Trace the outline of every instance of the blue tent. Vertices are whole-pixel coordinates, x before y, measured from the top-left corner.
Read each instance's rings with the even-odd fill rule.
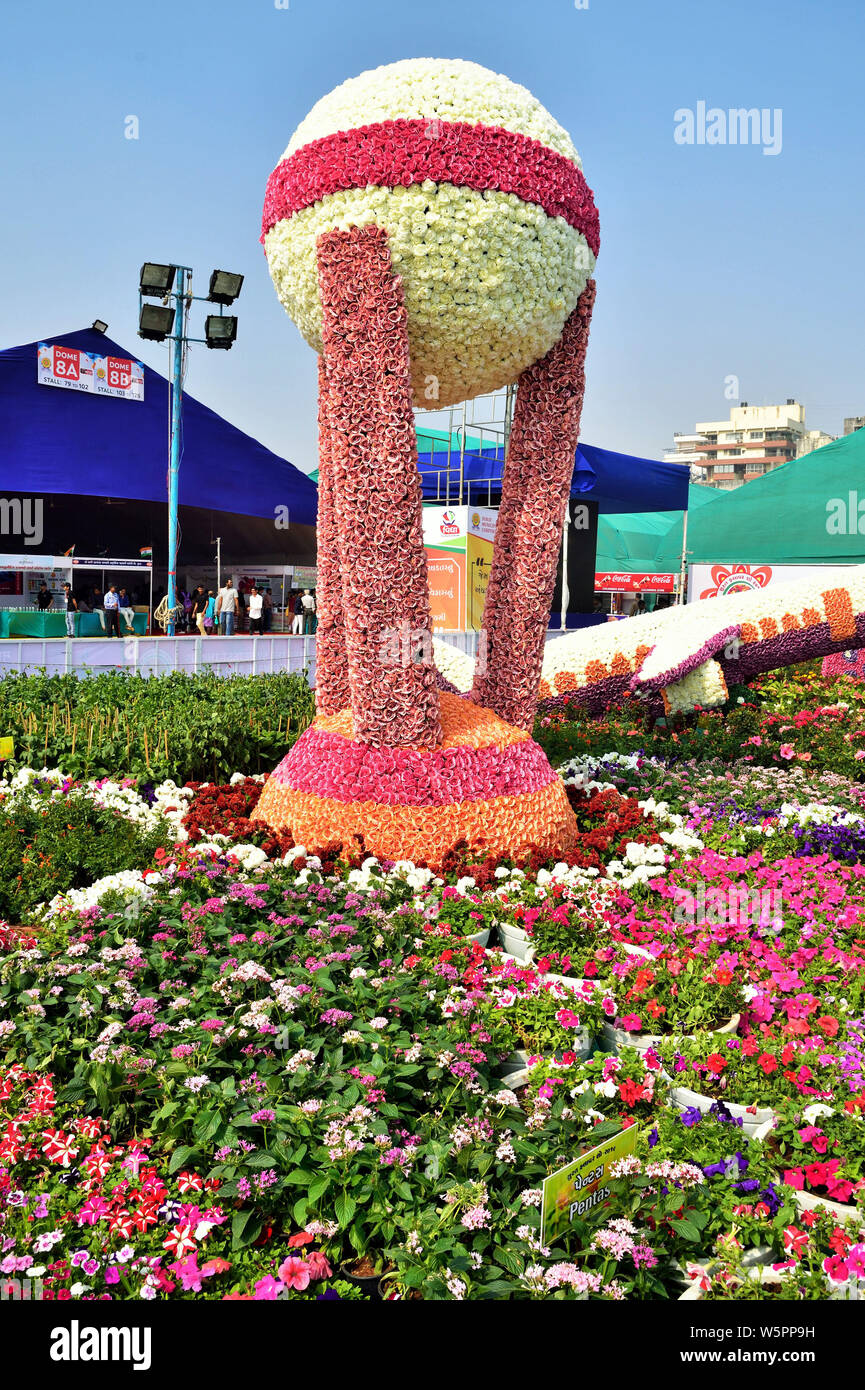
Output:
[[[0,491],[5,495],[21,491],[46,496],[61,494],[166,503],[169,383],[160,373],[144,366],[144,401],[134,402],[37,384],[37,341],[0,351]],[[180,505],[273,520],[279,507],[288,507],[290,526],[313,526],[316,520],[317,488],[307,475],[185,393],[183,415],[183,449],[179,483]],[[40,340],[96,354],[138,359],[136,355],[93,328]]]
[[[585,501],[597,501],[600,514],[686,510],[688,504],[689,469],[683,466],[623,454],[581,443],[576,450],[570,497]],[[463,467],[463,501],[471,505],[499,505],[504,454],[501,448],[488,447],[465,451]],[[418,453],[424,501],[454,504],[458,499],[459,475],[459,442],[453,441],[449,467],[447,461],[447,445]]]

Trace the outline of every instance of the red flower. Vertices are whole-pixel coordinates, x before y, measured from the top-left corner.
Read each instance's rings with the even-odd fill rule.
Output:
[[[778,1063],[776,1057],[770,1053],[762,1053],[758,1058],[758,1064],[762,1069],[767,1078],[778,1069]]]
[[[706,1058],[706,1066],[714,1075],[718,1076],[728,1064],[728,1060],[719,1053],[713,1053]]]
[[[289,1238],[288,1243],[289,1248],[297,1248],[302,1247],[313,1242],[316,1237],[312,1234],[304,1231],[296,1233]]]

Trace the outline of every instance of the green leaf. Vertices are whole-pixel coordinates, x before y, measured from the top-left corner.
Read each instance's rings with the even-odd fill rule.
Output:
[[[670,1224],[674,1231],[684,1239],[694,1243],[700,1239],[700,1232],[698,1227],[690,1220],[686,1218],[676,1219],[670,1218]]]
[[[308,1198],[310,1203],[315,1203],[321,1198],[331,1185],[331,1179],[329,1175],[325,1175],[315,1180],[309,1187]]]
[[[199,1143],[203,1144],[212,1139],[219,1129],[222,1122],[219,1112],[214,1110],[205,1110],[199,1117],[194,1126],[194,1134]]]
[[[254,1154],[246,1160],[246,1166],[253,1169],[275,1168],[278,1164],[278,1161],[274,1155],[266,1151],[262,1151]]]
[[[186,1166],[194,1155],[199,1152],[195,1147],[182,1145],[175,1150],[171,1157],[169,1164],[169,1173],[173,1173]]]
[[[357,1203],[349,1194],[343,1193],[336,1199],[335,1206],[335,1211],[336,1217],[341,1227],[345,1228],[351,1222],[357,1208]]]
[[[517,1276],[522,1273],[522,1262],[518,1256],[506,1250],[499,1246],[494,1246],[494,1256],[498,1263],[510,1274]]]
[[[286,1175],[285,1181],[290,1184],[305,1186],[310,1186],[315,1176],[306,1170],[300,1169],[294,1169]]]
[[[253,1210],[235,1212],[232,1221],[232,1243],[235,1248],[242,1248],[251,1244],[260,1234],[262,1223],[260,1219]]]

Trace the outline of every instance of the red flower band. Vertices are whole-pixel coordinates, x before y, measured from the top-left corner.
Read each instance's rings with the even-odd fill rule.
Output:
[[[534,139],[497,127],[452,122],[399,119],[353,128],[308,143],[275,168],[268,181],[263,214],[262,237],[280,221],[334,193],[353,188],[411,186],[428,179],[478,191],[495,190],[541,206],[550,218],[560,216],[584,235],[594,255],[599,251],[599,222],[593,196],[581,170],[570,159]]]

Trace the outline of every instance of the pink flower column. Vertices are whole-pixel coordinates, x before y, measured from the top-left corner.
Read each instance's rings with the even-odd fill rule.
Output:
[[[504,476],[491,573],[485,603],[486,663],[477,670],[471,698],[516,726],[531,729],[534,717],[563,525],[571,485],[585,383],[585,357],[596,286],[589,280],[557,343],[548,354],[521,375]]]
[[[342,579],[335,505],[330,413],[331,409],[330,388],[324,357],[319,357],[319,466],[317,534],[317,575],[316,603],[318,619],[316,639],[316,708],[319,713],[332,714],[348,706],[350,698],[342,590]]]
[[[428,583],[410,380],[407,323],[401,280],[393,273],[385,229],[373,225],[324,233],[317,243],[323,346],[329,387],[333,501],[342,584],[343,615],[354,739],[376,747],[433,746],[441,741],[438,692],[432,655]],[[419,660],[411,660],[418,645],[422,648]]]

